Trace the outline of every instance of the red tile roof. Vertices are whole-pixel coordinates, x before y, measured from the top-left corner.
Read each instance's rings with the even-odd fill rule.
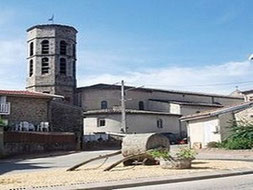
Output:
[[[22,90],[0,90],[0,95],[13,96],[27,97],[40,98],[53,98],[55,97],[62,98],[61,96],[50,94],[42,93],[38,92],[34,92]]]

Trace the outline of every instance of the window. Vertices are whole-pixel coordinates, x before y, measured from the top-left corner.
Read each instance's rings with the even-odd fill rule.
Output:
[[[77,45],[73,44],[72,49],[73,52],[72,53],[73,57],[76,58],[76,46]]]
[[[101,109],[107,109],[107,101],[102,101],[101,104]]]
[[[43,76],[43,74],[45,74],[49,73],[49,59],[47,58],[42,58],[41,72]]]
[[[47,40],[43,40],[41,43],[41,48],[42,54],[49,54],[49,41]]]
[[[66,55],[67,51],[67,43],[65,41],[61,41],[60,44],[60,54],[62,55]]]
[[[145,102],[141,101],[139,103],[139,110],[144,110],[144,103]]]
[[[34,54],[34,43],[32,41],[30,44],[30,56],[33,56]]]
[[[6,102],[6,96],[0,96],[0,104],[5,104]]]
[[[60,74],[65,75],[66,75],[66,59],[65,58],[61,58],[60,61]]]
[[[163,120],[162,119],[158,119],[157,122],[157,128],[163,128]]]
[[[98,127],[102,127],[106,125],[106,123],[105,119],[98,119]]]
[[[30,78],[33,74],[33,60],[30,60],[29,67],[29,76]]]

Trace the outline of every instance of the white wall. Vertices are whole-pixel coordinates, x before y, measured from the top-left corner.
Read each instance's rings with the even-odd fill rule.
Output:
[[[126,119],[126,121],[128,129],[127,128],[128,133],[135,133],[164,132],[170,132],[178,134],[180,133],[179,118],[179,116],[162,115],[146,114],[127,114]],[[89,134],[95,132],[107,132],[120,133],[121,123],[121,115],[119,114],[109,114],[105,115],[98,115],[86,116],[86,118],[84,118],[84,128],[85,134]],[[102,127],[98,127],[98,118],[104,118],[106,121],[106,126]],[[163,122],[163,128],[157,128],[157,120],[162,118]]]
[[[190,140],[190,146],[192,147],[194,143],[201,143],[203,148],[206,147],[207,143],[210,142],[214,141],[219,142],[221,141],[221,137],[220,133],[214,133],[216,130],[216,126],[220,127],[219,124],[219,119],[216,117],[210,117],[212,118],[201,119],[197,120],[189,121],[187,125],[188,132],[188,136]]]

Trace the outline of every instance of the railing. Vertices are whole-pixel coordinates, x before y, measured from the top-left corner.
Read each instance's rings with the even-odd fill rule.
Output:
[[[10,103],[9,102],[7,103],[0,103],[0,115],[9,115],[10,113]]]

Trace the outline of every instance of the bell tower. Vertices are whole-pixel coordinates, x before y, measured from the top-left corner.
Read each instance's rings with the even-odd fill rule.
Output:
[[[64,102],[71,104],[74,104],[75,100],[76,80],[76,37],[77,31],[74,27],[70,26],[54,24],[46,24],[44,25],[37,25],[27,29],[28,59],[27,57],[28,65],[28,74],[26,84],[26,89],[30,91],[34,91],[53,94],[65,96]]]

